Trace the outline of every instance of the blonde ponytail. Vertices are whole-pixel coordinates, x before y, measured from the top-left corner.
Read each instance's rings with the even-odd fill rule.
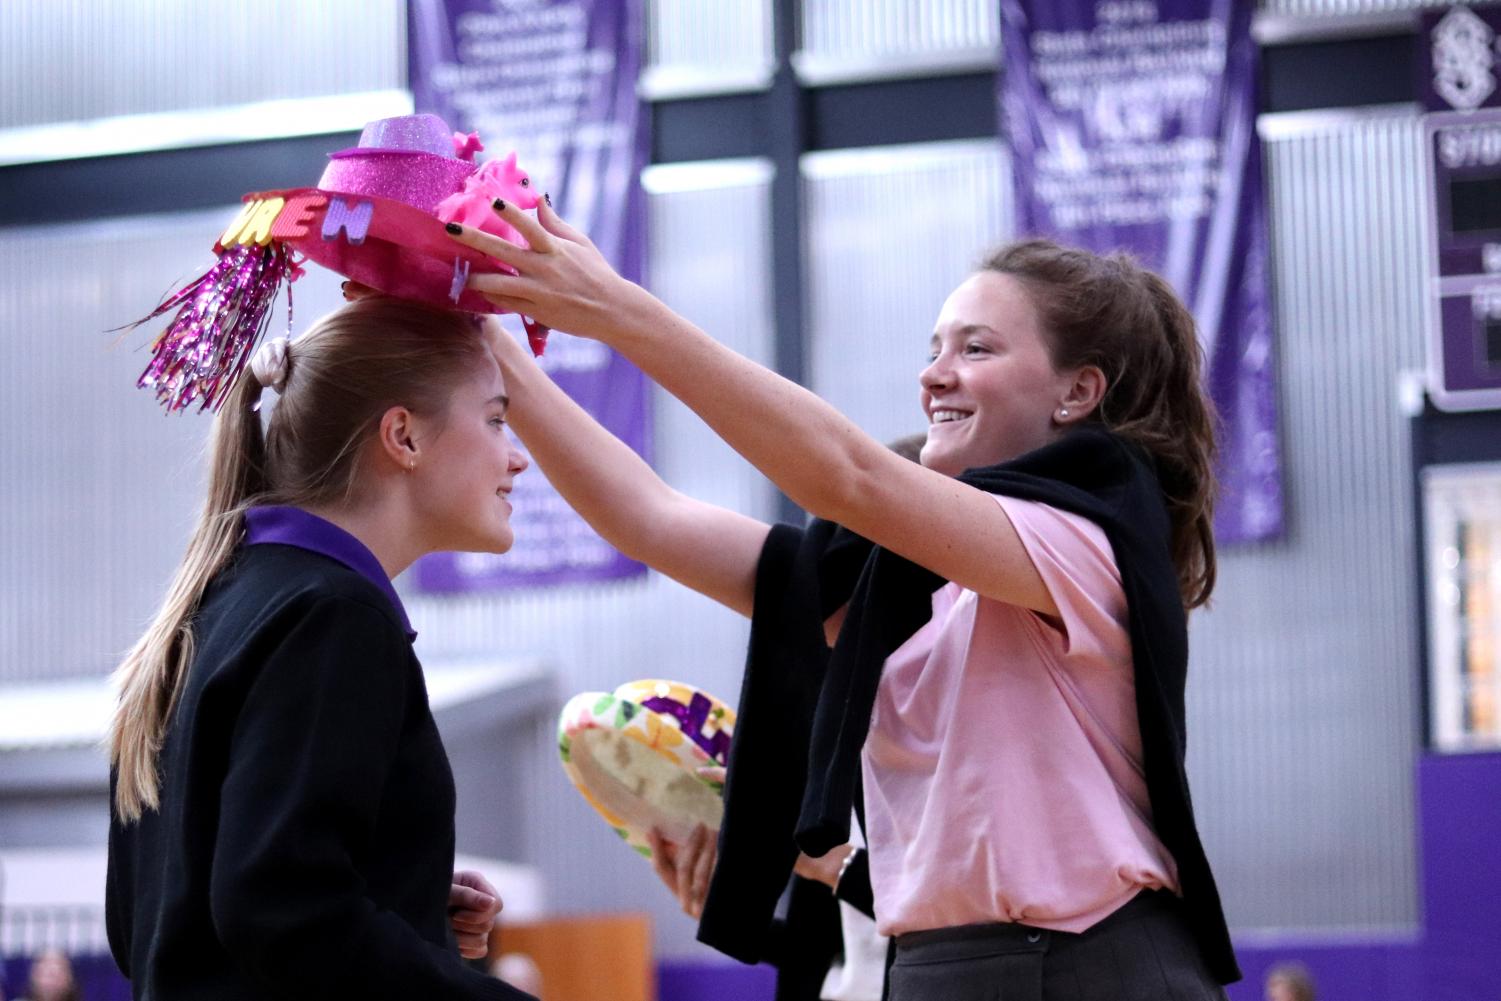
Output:
[[[254,374],[246,370],[215,420],[212,432],[209,486],[206,501],[183,558],[156,616],[113,675],[119,699],[109,732],[110,761],[116,772],[115,811],[122,820],[132,822],[159,805],[158,757],[165,731],[186,680],[193,653],[192,621],[207,584],[224,567],[243,533],[243,513],[257,495],[264,492],[264,443],[256,408],[262,389]]]
[[[420,414],[444,412],[459,381],[481,370],[490,358],[476,317],[376,295],[350,304],[325,317],[294,342],[294,353],[262,373],[277,386],[279,397],[263,434],[258,409],[262,386],[253,369],[245,371],[214,421],[208,499],[160,610],[115,673],[119,701],[109,735],[110,757],[116,772],[114,804],[118,817],[128,823],[160,805],[158,758],[169,723],[185,686],[194,652],[193,622],[208,583],[226,566],[244,534],[244,511],[255,503],[311,507],[348,504],[356,499],[363,445],[377,431],[382,413],[397,404]]]

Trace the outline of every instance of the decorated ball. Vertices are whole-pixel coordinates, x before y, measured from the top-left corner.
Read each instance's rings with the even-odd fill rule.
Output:
[[[654,826],[669,840],[684,842],[699,823],[716,832],[723,816],[722,784],[700,770],[726,764],[735,721],[735,712],[718,699],[690,685],[664,680],[649,679],[624,683],[611,692],[584,692],[567,701],[560,718],[559,749],[564,771],[583,797],[625,842],[644,857],[652,856],[646,835]]]

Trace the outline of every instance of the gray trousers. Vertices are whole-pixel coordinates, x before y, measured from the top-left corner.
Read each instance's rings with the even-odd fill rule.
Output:
[[[1095,926],[1080,934],[1051,931],[1020,924],[982,924],[903,934],[895,940],[894,962],[888,977],[888,1001],[1225,1001],[1224,991],[1208,973],[1175,898],[1167,891],[1145,891]]]

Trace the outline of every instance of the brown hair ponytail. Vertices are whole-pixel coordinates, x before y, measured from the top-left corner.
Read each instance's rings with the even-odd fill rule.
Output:
[[[1016,277],[1026,288],[1042,320],[1054,366],[1063,369],[1093,364],[1105,373],[1108,388],[1092,419],[1143,448],[1154,458],[1172,526],[1171,550],[1185,607],[1198,607],[1208,602],[1217,574],[1212,524],[1215,495],[1215,416],[1203,384],[1203,354],[1193,317],[1166,282],[1123,253],[1102,256],[1037,238],[1004,246],[984,259],[980,269]]]
[[[159,806],[158,753],[193,660],[192,621],[208,583],[227,565],[244,532],[244,510],[257,503],[315,506],[349,503],[357,497],[364,446],[388,408],[399,404],[419,414],[444,414],[453,390],[466,375],[477,372],[489,354],[473,316],[377,296],[358,300],[326,316],[290,346],[287,378],[263,434],[258,406],[262,386],[247,369],[216,417],[211,435],[208,495],[185,554],[157,614],[115,673],[118,701],[109,736],[111,761],[116,770],[115,810],[126,823]]]

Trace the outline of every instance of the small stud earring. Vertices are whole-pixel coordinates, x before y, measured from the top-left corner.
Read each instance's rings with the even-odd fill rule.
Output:
[[[1069,412],[1067,408],[1061,408],[1059,412],[1060,418],[1066,418],[1069,416]]]

